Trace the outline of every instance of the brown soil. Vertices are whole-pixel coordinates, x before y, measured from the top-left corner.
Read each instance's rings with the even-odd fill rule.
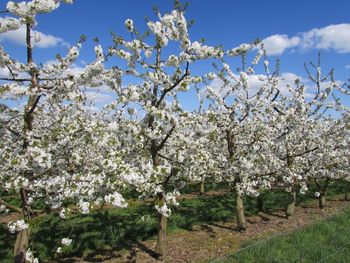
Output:
[[[295,214],[292,218],[286,219],[283,211],[279,211],[271,213],[262,213],[247,218],[248,226],[247,230],[243,232],[238,231],[234,221],[223,224],[219,222],[215,224],[205,225],[195,227],[192,231],[183,231],[169,234],[167,243],[169,250],[162,261],[157,260],[154,256],[154,249],[156,244],[156,240],[149,240],[135,244],[131,250],[113,254],[107,257],[101,256],[95,259],[108,263],[133,262],[137,263],[166,262],[182,263],[187,262],[205,262],[213,258],[219,257],[239,249],[242,244],[248,240],[266,237],[283,232],[293,230],[309,224],[317,220],[323,219],[339,212],[349,205],[350,203],[338,198],[334,198],[329,200],[323,211],[318,208],[318,204],[316,200],[307,204],[296,207]]]

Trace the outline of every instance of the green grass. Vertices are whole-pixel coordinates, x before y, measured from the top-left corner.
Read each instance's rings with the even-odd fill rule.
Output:
[[[315,263],[320,261],[324,263],[350,263],[350,208],[340,214],[323,221],[293,232],[287,235],[279,236],[270,239],[257,241],[256,243],[246,244],[246,247],[230,256],[225,260],[216,260],[213,262],[236,263]]]
[[[65,250],[64,254],[60,256],[60,260],[71,257],[83,257],[87,260],[93,260],[96,255],[106,255],[129,249],[133,246],[142,246],[141,241],[154,238],[157,231],[157,215],[153,204],[149,202],[143,203],[131,201],[129,207],[125,209],[111,209],[94,212],[88,215],[78,215],[64,220],[53,214],[34,219],[30,222],[32,247],[37,254],[41,262],[51,262],[56,261],[55,252],[62,238],[70,236],[73,240],[72,246]],[[190,230],[197,225],[210,224],[214,222],[226,222],[234,220],[234,196],[231,192],[221,196],[198,196],[197,198],[182,200],[179,206],[173,209],[173,213],[168,222],[168,233],[184,230]],[[0,225],[0,262],[12,262],[12,251],[15,240],[15,236],[9,233],[6,225]],[[273,211],[284,207],[287,194],[283,191],[268,191],[264,196],[264,209]],[[249,216],[257,213],[256,198],[245,197],[245,214]],[[305,203],[314,198],[313,193],[298,196],[298,202]],[[333,186],[334,193],[341,193],[342,189]],[[131,192],[130,197],[135,194]]]

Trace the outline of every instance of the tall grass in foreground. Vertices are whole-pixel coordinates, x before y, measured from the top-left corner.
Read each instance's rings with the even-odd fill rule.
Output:
[[[246,247],[224,259],[215,261],[215,262],[250,263],[313,263],[319,262],[326,263],[350,263],[350,209],[346,209],[344,212],[325,220],[295,231],[290,234],[276,237],[266,240],[262,240],[255,243],[246,244]]]

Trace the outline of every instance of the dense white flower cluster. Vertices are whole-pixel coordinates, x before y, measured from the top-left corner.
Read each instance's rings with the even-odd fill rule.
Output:
[[[24,1],[18,3],[10,1],[7,4],[7,10],[13,14],[18,16],[29,21],[34,21],[35,15],[39,13],[47,13],[52,11],[58,8],[59,6],[59,1],[51,0],[33,0],[28,2]]]
[[[165,202],[163,205],[155,205],[155,207],[159,214],[166,216],[164,217],[169,217],[171,214],[171,210],[167,205]]]
[[[184,50],[190,43],[187,27],[187,23],[183,13],[177,10],[174,10],[170,13],[166,14],[162,17],[159,13],[159,21],[155,22],[149,21],[147,25],[154,35],[156,35],[159,46],[165,46],[168,44],[169,40],[173,40],[181,42],[181,46]]]
[[[25,258],[26,262],[31,263],[39,263],[39,259],[34,257],[34,255],[32,251],[30,250],[32,249],[28,249],[26,252],[26,254]]]
[[[191,60],[213,58],[222,58],[224,54],[223,50],[221,48],[217,47],[217,48],[210,46],[204,45],[196,41],[195,40],[186,50],[186,52],[183,52],[179,55],[185,60]]]
[[[29,226],[28,222],[27,224],[22,218],[21,220],[13,221],[9,222],[8,225],[8,226],[10,233],[20,232],[20,231],[28,228]]]
[[[60,1],[54,0],[34,0],[30,1],[24,1],[17,3],[18,2],[9,1],[6,6],[8,11],[13,14],[25,19],[30,19],[29,21],[35,18],[35,15],[39,13],[47,13],[51,12],[59,7],[60,3]],[[71,4],[74,2],[71,0],[64,0],[65,3]]]
[[[125,200],[122,196],[122,195],[116,192],[112,194],[110,194],[105,196],[104,199],[107,204],[111,204],[115,207],[122,207],[124,208],[128,206],[127,202]]]
[[[21,24],[19,20],[14,18],[8,17],[4,17],[6,18],[0,18],[0,33],[6,32],[7,31],[16,30],[20,28]]]
[[[254,45],[245,43],[239,46],[229,50],[225,53],[230,56],[237,56],[243,54],[241,53],[246,53],[254,47]],[[256,62],[254,58],[253,62],[254,60],[253,64],[257,64],[257,61]],[[256,63],[254,63],[255,61]]]

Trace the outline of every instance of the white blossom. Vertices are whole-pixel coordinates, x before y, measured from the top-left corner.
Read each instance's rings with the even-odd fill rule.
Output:
[[[161,214],[165,216],[165,217],[169,217],[171,214],[171,209],[169,208],[168,207],[166,203],[165,202],[162,206],[158,205],[155,205],[155,207],[159,214]]]
[[[125,22],[125,27],[126,25],[127,30],[131,32],[134,31],[134,27],[133,22],[131,19],[127,19]]]
[[[70,246],[72,242],[72,239],[66,238],[62,238],[61,243],[62,245],[66,246]]]

